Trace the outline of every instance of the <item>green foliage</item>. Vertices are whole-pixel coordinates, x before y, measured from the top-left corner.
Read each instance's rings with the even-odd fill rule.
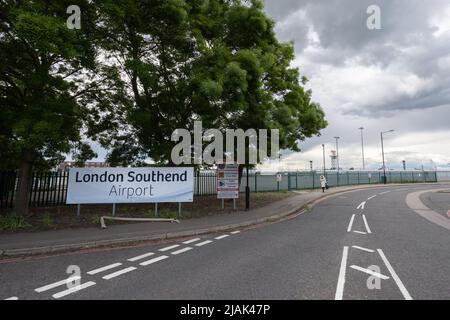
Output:
[[[28,222],[27,223],[23,217],[18,217],[14,215],[9,215],[5,216],[0,216],[0,230],[16,230],[25,229],[31,227],[31,226]]]
[[[51,217],[50,213],[46,212],[43,216],[41,222],[42,220],[43,225],[49,227],[50,227],[54,225],[54,219]]]

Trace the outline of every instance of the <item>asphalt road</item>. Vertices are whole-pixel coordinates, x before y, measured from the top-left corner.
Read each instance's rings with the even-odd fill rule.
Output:
[[[405,204],[405,197],[409,192],[433,188],[429,185],[395,187],[361,190],[332,197],[318,204],[310,211],[284,221],[234,233],[216,234],[196,239],[128,248],[102,250],[0,262],[0,299],[12,298],[25,299],[278,299],[450,299],[450,232],[418,215]],[[65,273],[70,265],[71,274]],[[81,280],[77,278],[77,267]],[[70,276],[69,286],[66,280]]]

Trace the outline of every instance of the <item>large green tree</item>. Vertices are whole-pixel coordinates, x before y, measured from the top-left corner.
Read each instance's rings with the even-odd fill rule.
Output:
[[[15,205],[15,213],[22,215],[27,213],[32,170],[36,164],[64,158],[63,154],[72,151],[79,160],[91,157],[95,154],[86,143],[90,125],[97,123],[107,114],[109,104],[113,99],[113,94],[104,94],[114,78],[113,70],[99,67],[97,61],[98,52],[95,31],[97,21],[95,8],[91,7],[88,0],[66,1],[35,1],[15,0],[0,3],[0,147],[1,165],[10,169],[19,169],[19,179]],[[69,15],[66,11],[70,5],[78,5],[82,11],[82,29],[69,29],[66,23]],[[99,132],[101,125],[94,130]]]
[[[172,0],[129,0],[121,2],[103,1],[101,13],[110,55],[114,57],[115,65],[123,76],[128,103],[124,104],[124,120],[128,127],[104,138],[104,143],[113,146],[108,158],[114,164],[126,164],[150,158],[160,163],[170,163],[170,154],[174,143],[170,139],[173,131],[178,128],[192,130],[194,120],[202,120],[204,128],[280,129],[280,147],[299,151],[298,141],[319,133],[327,124],[322,110],[319,105],[311,101],[311,92],[304,89],[306,78],[301,77],[298,70],[290,66],[294,58],[293,44],[279,43],[274,32],[274,22],[265,15],[261,1],[217,0],[194,0],[190,1]]]

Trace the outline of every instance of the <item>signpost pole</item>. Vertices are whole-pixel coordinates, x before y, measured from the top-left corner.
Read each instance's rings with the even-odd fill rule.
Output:
[[[233,202],[233,209],[236,210],[236,200],[234,197]]]
[[[113,203],[112,210],[112,216],[115,216],[116,210],[116,203]]]
[[[159,203],[155,202],[155,216],[158,217],[159,216],[158,213],[158,204]]]
[[[224,208],[224,200],[222,197],[221,202],[222,211]]]
[[[178,205],[178,218],[180,218],[181,214],[181,202],[179,202]]]
[[[81,208],[81,204],[77,204],[77,217],[81,216],[80,215]]]

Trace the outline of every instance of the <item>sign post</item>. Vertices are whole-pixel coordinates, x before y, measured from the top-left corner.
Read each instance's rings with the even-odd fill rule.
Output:
[[[222,209],[224,206],[224,199],[233,199],[233,206],[236,210],[236,201],[239,197],[239,165],[234,163],[226,163],[224,164],[219,164],[217,170],[217,198],[222,200]]]

